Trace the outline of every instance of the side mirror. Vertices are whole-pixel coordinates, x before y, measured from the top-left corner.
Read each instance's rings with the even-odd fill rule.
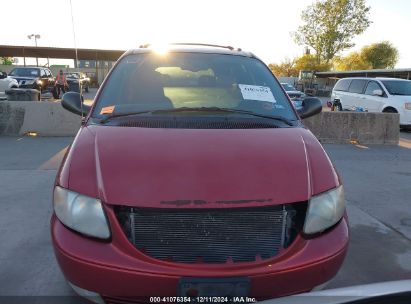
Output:
[[[322,104],[320,99],[313,97],[308,97],[303,100],[302,104],[302,108],[297,111],[301,119],[304,119],[317,114],[321,112],[322,110]]]
[[[0,72],[0,79],[3,79],[7,78],[7,73],[5,72]]]
[[[82,116],[86,116],[89,112],[91,108],[90,106],[84,105],[84,99],[82,95],[80,93],[76,92],[66,92],[62,97],[61,103],[63,107],[64,108],[69,111],[75,114]]]
[[[383,96],[383,91],[379,89],[377,89],[373,91],[373,95],[378,96]]]

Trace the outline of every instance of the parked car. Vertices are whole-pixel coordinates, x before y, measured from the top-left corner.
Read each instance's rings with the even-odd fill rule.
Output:
[[[400,126],[406,128],[411,128],[411,81],[402,79],[390,78],[344,78],[339,80],[333,88],[331,99],[334,107],[340,110],[359,108],[369,112],[399,113],[400,117]]]
[[[9,76],[17,80],[20,88],[24,88],[37,89],[42,93],[46,91],[53,92],[55,81],[53,76],[51,72],[48,68],[40,67],[17,67],[10,72]]]
[[[304,93],[296,89],[295,87],[288,83],[281,83],[281,84],[286,92],[287,92],[288,96],[292,99],[300,99],[300,100],[305,98],[306,96]]]
[[[7,76],[7,73],[3,72],[0,71],[0,99],[2,99],[6,98],[5,91],[10,89],[17,88],[18,88],[18,84],[17,80]]]
[[[85,89],[85,92],[89,92],[90,80],[90,79],[86,74],[79,72],[68,72],[70,73],[65,73],[66,78],[69,85],[69,87],[71,83],[80,83],[81,86],[84,91]]]
[[[282,87],[283,87],[287,94],[290,98],[297,110],[301,108],[302,106],[302,102],[303,100],[306,96],[303,92],[299,91],[290,84],[288,83],[281,83]]]
[[[309,291],[334,277],[345,258],[349,237],[342,183],[328,156],[314,135],[304,127],[301,119],[317,114],[323,109],[318,98],[306,98],[300,111],[295,110],[278,81],[263,62],[251,53],[231,48],[213,46],[171,45],[167,53],[159,53],[148,45],[126,52],[109,73],[97,94],[92,108],[83,104],[80,93],[68,92],[63,96],[62,107],[84,117],[83,124],[64,158],[55,181],[51,232],[55,255],[65,277],[76,292],[95,301],[119,302],[124,301],[150,302],[150,296],[248,296],[263,299]]]

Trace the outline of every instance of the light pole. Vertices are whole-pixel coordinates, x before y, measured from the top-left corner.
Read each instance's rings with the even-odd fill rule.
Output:
[[[35,45],[37,49],[37,39],[40,39],[40,35],[38,34],[33,34],[26,36],[30,39],[32,39],[34,36],[35,41]],[[36,57],[36,63],[38,67],[38,57]]]

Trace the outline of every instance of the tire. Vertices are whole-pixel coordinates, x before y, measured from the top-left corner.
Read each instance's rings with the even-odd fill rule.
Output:
[[[384,108],[383,113],[398,113],[397,110],[393,109],[395,108],[390,108],[390,107],[385,109]]]

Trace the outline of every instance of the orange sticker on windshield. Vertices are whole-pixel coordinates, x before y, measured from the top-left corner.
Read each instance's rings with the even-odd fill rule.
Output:
[[[107,107],[103,107],[101,110],[100,114],[110,114],[114,112],[115,106],[109,106]]]

